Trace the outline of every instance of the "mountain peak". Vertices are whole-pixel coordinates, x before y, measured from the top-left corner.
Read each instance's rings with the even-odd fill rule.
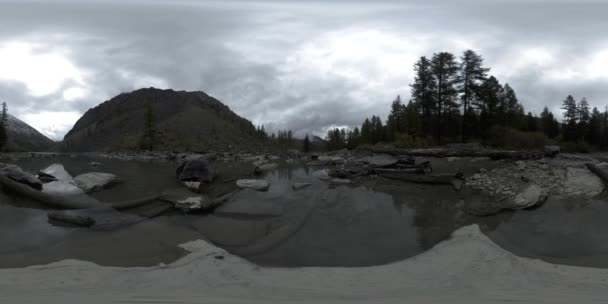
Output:
[[[200,91],[191,92],[168,89],[144,88],[126,93],[122,93],[89,110],[77,121],[72,130],[67,133],[64,139],[64,149],[71,151],[103,151],[112,150],[135,149],[138,145],[144,130],[146,111],[150,106],[154,114],[154,120],[157,131],[158,149],[173,150],[213,150],[250,144],[256,141],[253,135],[256,129],[251,122],[239,116],[218,100]]]
[[[56,143],[50,139],[26,123],[14,116],[9,114],[7,121],[7,134],[9,138],[9,147],[11,150],[24,151],[49,151]]]

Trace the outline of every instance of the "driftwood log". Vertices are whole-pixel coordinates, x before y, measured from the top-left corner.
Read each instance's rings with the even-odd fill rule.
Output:
[[[19,183],[5,176],[0,175],[0,186],[5,190],[31,199],[53,208],[64,209],[85,209],[99,207],[108,207],[120,210],[130,209],[144,205],[154,201],[158,199],[158,195],[147,196],[142,198],[131,200],[111,202],[100,202],[88,196],[82,196],[72,197],[46,193],[35,189],[27,185]]]
[[[487,157],[493,159],[539,159],[544,156],[544,152],[536,151],[522,151],[506,150],[484,149],[448,149],[444,148],[428,149],[409,149],[387,148],[363,147],[358,148],[358,150],[363,151],[393,155],[432,157]]]
[[[606,183],[608,184],[608,172],[607,172],[604,170],[593,164],[589,163],[587,163],[586,166],[589,170],[595,174]]]
[[[99,207],[101,203],[91,198],[86,199],[83,197],[82,199],[78,199],[60,196],[42,192],[24,184],[19,183],[5,176],[0,175],[0,184],[5,191],[12,192],[29,198],[44,204],[50,207],[62,209],[84,209],[88,208]]]

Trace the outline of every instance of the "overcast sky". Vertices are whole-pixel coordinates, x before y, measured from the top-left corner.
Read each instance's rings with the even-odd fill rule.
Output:
[[[483,55],[494,76],[512,86],[527,110],[538,114],[545,104],[557,114],[563,97],[572,93],[576,98],[587,97],[591,105],[603,108],[608,102],[608,5],[598,1],[503,1],[499,0],[425,1],[179,1],[158,0],[120,1],[69,1],[65,0],[13,1],[0,0],[0,100],[8,102],[11,113],[25,121],[53,139],[60,140],[86,110],[120,93],[144,87],[171,88],[178,90],[201,90],[219,99],[238,114],[269,128],[290,128],[301,136],[307,132],[321,134],[330,126],[358,126],[366,116],[379,115],[385,120],[392,100],[399,94],[409,100],[414,63],[421,55],[432,56],[433,52],[449,51],[458,55],[466,49],[472,49]]]

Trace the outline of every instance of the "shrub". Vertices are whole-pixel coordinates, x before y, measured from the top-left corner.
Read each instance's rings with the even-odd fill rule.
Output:
[[[576,153],[588,153],[592,152],[593,148],[592,146],[585,142],[578,143],[570,142],[560,142],[560,148],[561,152]]]
[[[499,126],[495,126],[490,129],[489,134],[488,144],[495,147],[515,149],[539,150],[549,143],[549,140],[546,135],[540,132],[525,132],[510,128],[507,128]]]

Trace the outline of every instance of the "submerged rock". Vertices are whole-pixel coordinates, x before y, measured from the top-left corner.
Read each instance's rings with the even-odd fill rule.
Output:
[[[399,161],[397,158],[387,154],[375,154],[377,155],[370,156],[362,159],[362,161],[369,163],[371,166],[376,167],[389,167],[395,165]]]
[[[90,173],[81,174],[74,178],[75,184],[87,193],[95,192],[108,187],[118,182],[117,176],[109,173],[90,172]]]
[[[184,182],[200,182],[209,183],[213,181],[217,175],[214,164],[205,158],[200,158],[183,162],[178,168],[176,172],[177,177],[179,181]]]
[[[246,189],[250,189],[258,191],[264,191],[268,190],[269,186],[269,185],[268,181],[264,180],[248,179],[240,179],[236,181],[236,185],[241,188]]]

